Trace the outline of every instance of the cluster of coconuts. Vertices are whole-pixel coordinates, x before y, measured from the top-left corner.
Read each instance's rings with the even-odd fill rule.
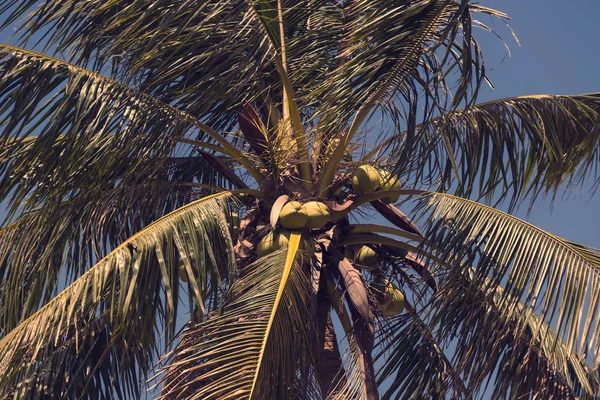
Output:
[[[349,246],[346,248],[345,257],[351,259],[360,268],[367,271],[373,272],[379,268],[379,257],[376,251],[369,246],[363,245],[357,250]],[[385,288],[383,297],[382,308],[384,315],[388,317],[398,315],[404,311],[404,296],[401,290],[397,288],[394,284],[386,280],[384,280]]]
[[[303,203],[296,201],[288,201],[283,207],[280,212],[279,219],[281,226],[288,229],[301,229],[305,227],[311,229],[321,229],[330,219],[330,208],[325,204],[318,201],[310,201],[303,204]]]
[[[398,178],[389,171],[384,169],[379,170],[372,166],[368,165],[363,165],[358,167],[352,176],[352,189],[359,195],[373,192],[378,189],[383,190],[392,190],[401,188],[401,184]],[[399,200],[399,196],[390,196],[381,200],[387,203],[393,203]]]
[[[256,250],[257,256],[260,258],[280,249],[284,246],[288,245],[290,237],[292,231],[287,229],[279,229],[269,233],[259,241]],[[305,236],[302,236],[300,246],[301,249],[305,250],[308,257],[312,257],[314,254],[314,246],[311,239]]]
[[[297,201],[288,201],[282,208],[279,217],[279,223],[283,229],[278,229],[267,234],[257,245],[257,256],[262,257],[281,248],[289,242],[291,231],[305,228],[312,229],[319,229],[325,226],[330,219],[331,211],[327,205],[318,201],[311,201],[304,203]],[[311,239],[307,237],[302,237],[301,248],[305,249],[311,258],[314,253],[314,246]]]

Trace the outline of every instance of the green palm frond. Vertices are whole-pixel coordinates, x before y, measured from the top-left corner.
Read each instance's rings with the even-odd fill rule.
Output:
[[[597,368],[600,354],[600,323],[596,316],[600,298],[600,265],[597,253],[582,246],[573,244],[505,213],[487,206],[446,194],[433,193],[425,198],[425,208],[429,221],[427,237],[432,253],[445,262],[446,274],[440,285],[445,292],[463,291],[474,296],[481,290],[487,290],[497,297],[496,303],[509,320],[516,321],[515,332],[520,333],[530,325],[531,313],[538,314],[541,323],[531,334],[531,342],[546,343],[549,339],[549,332],[541,327],[542,322],[555,332],[555,337],[564,342],[564,348],[593,368]],[[470,272],[469,265],[473,265],[473,276],[466,288],[461,277]],[[505,290],[497,295],[494,289],[501,285]],[[474,300],[468,296],[468,303]]]
[[[293,234],[288,247],[268,255],[244,268],[228,294],[228,300],[221,310],[209,316],[208,320],[196,326],[187,328],[180,343],[169,358],[162,381],[162,398],[208,398],[231,399],[262,398],[292,398],[300,388],[294,382],[315,378],[307,375],[311,357],[307,341],[306,326],[308,282],[307,274],[297,256],[300,239],[300,234]]]
[[[48,43],[56,43],[59,49],[68,49],[74,61],[82,65],[93,64],[98,68],[109,68],[125,80],[139,82],[144,91],[191,114],[204,116],[218,130],[231,128],[239,110],[231,109],[231,104],[241,104],[241,100],[251,101],[259,96],[267,86],[255,77],[277,72],[272,62],[273,51],[269,45],[269,38],[251,15],[250,10],[253,3],[245,0],[209,1],[200,3],[190,0],[181,1],[174,5],[159,1],[129,4],[122,1],[108,3],[94,0],[83,4],[77,1],[45,1],[43,7],[36,8],[38,0],[25,2],[17,7],[9,1],[0,1],[0,7],[12,10],[9,24],[30,12],[31,16],[21,27],[20,33],[26,38],[41,30],[46,31],[50,28]]]
[[[596,373],[578,356],[572,352],[548,325],[518,301],[517,307],[524,317],[508,316],[507,311],[497,307],[504,297],[504,290],[499,286],[488,297],[484,291],[474,293],[475,289],[465,292],[464,287],[470,285],[469,277],[465,277],[462,290],[442,291],[432,305],[432,310],[421,309],[393,319],[387,328],[391,335],[379,356],[384,363],[379,380],[389,388],[384,395],[384,400],[405,393],[421,393],[421,397],[442,398],[446,397],[470,399],[482,394],[486,382],[494,379],[493,398],[530,398],[534,394],[547,398],[591,399],[598,395],[599,379]],[[533,340],[533,334],[543,331],[544,341]],[[417,313],[427,316],[427,322],[420,319]],[[524,329],[518,329],[519,319],[523,321]],[[447,358],[448,349],[452,356]]]
[[[0,340],[0,391],[4,396],[29,397],[42,396],[78,398],[93,386],[97,393],[111,394],[112,389],[138,393],[142,381],[150,369],[161,335],[167,344],[173,339],[179,298],[178,266],[180,258],[201,284],[195,287],[197,307],[202,308],[208,294],[219,297],[218,291],[222,281],[231,277],[235,270],[235,259],[227,219],[230,195],[225,193],[210,196],[189,204],[153,223],[123,243],[37,312],[10,332],[5,333]],[[130,377],[117,381],[106,377]],[[65,375],[70,377],[68,384],[64,384]]]
[[[588,178],[599,179],[595,166],[600,158],[600,138],[597,127],[600,121],[600,93],[569,96],[547,95],[525,96],[492,101],[463,109],[426,122],[410,131],[403,132],[390,140],[395,169],[404,173],[407,179],[430,182],[441,179],[443,187],[454,190],[457,195],[466,196],[473,194],[498,201],[509,197],[513,207],[530,194],[534,200],[540,192],[556,192],[584,182]]]
[[[0,44],[0,207],[8,212],[0,227],[0,396],[11,398],[139,398],[156,361],[162,359],[155,389],[161,398],[306,398],[310,399],[473,398],[493,391],[495,397],[591,398],[600,395],[600,290],[600,252],[554,236],[498,210],[442,192],[492,201],[510,200],[511,209],[527,199],[597,178],[599,95],[518,97],[475,105],[478,92],[487,79],[481,51],[472,31],[478,15],[507,19],[507,15],[466,0],[173,0],[0,0],[5,27],[17,24],[15,38],[23,46],[52,52],[64,61],[21,48]],[[410,217],[394,205],[400,199],[418,202]],[[389,225],[368,222],[381,215]],[[437,186],[441,194],[421,191]]]
[[[72,282],[109,251],[141,229],[195,197],[195,193],[188,188],[166,183],[147,183],[133,186],[129,185],[109,190],[94,190],[65,202],[46,206],[27,214],[0,231],[0,282],[0,332],[7,332],[26,319],[54,296],[57,288]]]
[[[109,251],[140,229],[197,196],[191,186],[183,185],[194,181],[205,185],[232,188],[239,183],[201,157],[193,157],[186,163],[181,155],[190,153],[189,146],[175,144],[187,134],[199,135],[194,119],[140,92],[85,69],[44,55],[0,44],[0,105],[5,111],[1,116],[0,147],[0,203],[8,211],[4,225],[18,221],[19,229],[3,230],[0,248],[0,331],[10,330],[52,297],[61,279],[69,283]]]

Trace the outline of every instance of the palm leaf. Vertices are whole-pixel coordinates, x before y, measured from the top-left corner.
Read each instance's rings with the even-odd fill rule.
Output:
[[[431,102],[432,109],[444,108],[443,99],[446,93],[445,77],[455,68],[459,69],[459,83],[454,100],[455,104],[468,99],[473,73],[477,78],[475,86],[479,86],[485,75],[472,53],[478,51],[471,36],[471,11],[482,11],[497,16],[504,16],[489,9],[470,8],[467,1],[422,1],[399,3],[367,0],[353,3],[349,10],[349,38],[338,57],[345,61],[327,75],[329,79],[318,94],[328,99],[323,104],[321,130],[330,135],[339,135],[339,131],[346,132],[330,159],[326,154],[321,191],[328,190],[334,173],[348,146],[363,123],[376,107],[380,106],[394,115],[403,114],[395,107],[395,100],[417,98],[421,92],[416,87],[423,87],[424,94]],[[457,49],[456,58],[447,66],[445,61],[452,53],[451,49]],[[446,53],[441,63],[431,54],[437,52]],[[409,112],[416,112],[417,104],[409,101]],[[456,39],[459,32],[463,35],[463,44],[456,43]],[[431,78],[420,76],[420,66],[426,74],[433,73]]]
[[[44,1],[42,7],[35,7],[39,1],[32,0],[15,7],[9,1],[0,1],[0,8],[12,11],[6,23],[10,23],[28,14],[30,18],[20,26],[19,32],[25,39],[40,31],[46,33],[44,45],[56,44],[59,49],[68,49],[74,61],[82,65],[94,64],[97,69],[110,68],[125,80],[138,82],[144,91],[191,114],[204,116],[218,130],[227,130],[233,125],[239,109],[233,109],[231,105],[241,105],[243,100],[250,102],[261,94],[266,87],[257,77],[264,77],[263,73],[277,72],[272,62],[273,50],[265,33],[257,24],[250,11],[253,2],[242,0],[214,1],[201,2],[186,0],[173,5],[158,1],[128,4],[118,1],[109,3],[93,0],[83,4],[76,1]]]
[[[500,286],[475,288],[468,273],[455,278],[455,282],[442,290],[437,298],[432,300],[431,309],[420,310],[428,319],[428,323],[435,327],[436,339],[446,348],[452,347],[452,365],[465,380],[470,393],[482,395],[487,385],[493,380],[493,397],[498,398],[532,398],[537,395],[546,398],[592,399],[597,396],[599,387],[597,375],[584,360],[570,349],[556,333],[522,302],[515,300],[517,312],[506,306],[506,291]]]
[[[471,395],[460,375],[448,358],[444,349],[436,340],[431,330],[415,310],[409,310],[408,313],[394,317],[382,331],[382,335],[390,336],[379,350],[376,360],[382,363],[378,376],[378,384],[382,387],[387,387],[382,397],[384,400],[406,396],[418,398],[441,398],[472,399]]]
[[[229,300],[220,312],[216,312],[205,322],[196,326],[187,328],[179,345],[166,361],[165,373],[162,379],[162,398],[220,398],[225,399],[287,397],[293,396],[298,368],[301,375],[307,374],[302,363],[308,363],[310,356],[307,352],[308,347],[304,317],[308,310],[305,302],[308,294],[307,273],[296,259],[301,235],[293,232],[288,248],[269,254],[243,269],[237,282],[231,287]]]
[[[451,187],[460,196],[476,195],[499,201],[509,197],[513,206],[530,194],[533,202],[540,192],[556,192],[584,182],[587,178],[598,179],[596,168],[600,155],[600,139],[597,128],[600,122],[600,94],[595,94],[568,96],[543,95],[518,97],[492,101],[453,112],[427,122],[416,128],[416,132],[403,132],[390,140],[390,153],[393,157],[396,170],[403,171],[408,179],[431,182],[441,178],[443,187]],[[452,166],[452,159],[461,168],[457,169]]]
[[[175,145],[185,134],[195,134],[205,140],[193,142],[211,146],[211,141],[194,128],[211,130],[192,117],[120,83],[66,62],[22,49],[1,45],[0,50],[0,107],[4,110],[0,123],[0,202],[8,211],[7,224],[26,216],[27,224],[19,224],[19,231],[5,230],[0,248],[2,291],[0,302],[1,330],[11,329],[21,320],[26,318],[54,294],[64,267],[67,283],[125,239],[151,222],[171,211],[195,194],[195,190],[185,184],[196,181],[202,185],[230,187],[240,184],[240,177],[194,156],[195,162],[183,162],[183,155],[190,151],[189,146]],[[36,209],[36,218],[29,216]]]
[[[231,276],[235,269],[233,246],[226,220],[229,193],[210,196],[189,204],[150,225],[123,243],[36,313],[0,339],[0,391],[4,396],[30,397],[41,396],[64,397],[79,397],[92,386],[100,393],[110,393],[113,388],[139,394],[140,381],[150,371],[152,357],[156,354],[159,333],[169,343],[173,336],[179,299],[177,271],[180,256],[206,283],[200,290],[200,298],[196,301],[201,305],[208,294],[217,290],[221,280]],[[130,377],[121,381],[103,380],[105,376]],[[63,384],[65,374],[72,377],[67,386]],[[80,337],[81,326],[90,326],[83,330]],[[101,352],[102,358],[93,357]]]
[[[338,400],[350,398],[365,399],[371,399],[378,398],[373,367],[373,361],[368,349],[364,344],[364,328],[358,325],[365,322],[361,320],[352,322],[345,303],[343,293],[327,271],[323,275],[325,279],[324,284],[327,288],[327,296],[332,308],[336,313],[340,321],[347,344],[347,349],[341,360],[343,363],[337,372],[333,381],[335,385],[330,390],[331,394],[329,398]]]
[[[516,320],[516,332],[522,332],[528,324],[532,312],[539,315],[540,323],[537,330],[532,333],[531,340],[543,343],[548,340],[547,333],[541,326],[543,322],[556,332],[556,337],[564,342],[565,348],[593,368],[597,368],[600,354],[599,330],[600,322],[597,318],[600,293],[597,289],[600,282],[600,265],[597,253],[580,245],[576,245],[493,208],[464,199],[445,194],[434,193],[426,197],[425,208],[429,223],[427,238],[433,254],[446,263],[447,275],[439,285],[447,290],[465,291],[486,289],[493,292],[501,283],[504,289],[497,304],[510,320]],[[465,265],[474,265],[472,281],[466,289],[458,278],[469,270]]]

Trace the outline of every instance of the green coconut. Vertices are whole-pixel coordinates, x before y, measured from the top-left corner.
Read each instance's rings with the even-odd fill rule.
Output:
[[[280,224],[284,227],[290,229],[299,229],[305,226],[307,222],[308,218],[308,214],[306,208],[302,203],[295,201],[287,202],[281,210],[279,217]]]
[[[358,194],[364,194],[372,192],[378,188],[380,184],[379,176],[379,172],[373,167],[369,165],[362,165],[355,171],[352,177],[352,187],[354,191]]]
[[[288,245],[291,231],[283,229],[285,230],[280,230],[271,232],[260,241],[257,246],[257,256],[261,257],[278,250],[284,246]],[[315,252],[315,247],[313,239],[311,237],[302,235],[300,243],[300,249],[304,251],[307,257],[312,258]]]
[[[401,184],[398,178],[389,171],[385,170],[381,170],[379,173],[379,177],[380,183],[379,185],[381,190],[395,190],[401,188]],[[394,196],[390,196],[381,200],[387,203],[394,203],[398,201],[399,195]]]
[[[180,280],[186,283],[190,280],[189,279],[186,268],[185,268],[184,264],[180,264],[178,268],[178,273]]]
[[[290,231],[288,230],[279,230],[277,231],[273,231],[268,234],[260,240],[257,246],[257,256],[262,257],[268,254],[278,250],[289,243]]]
[[[358,264],[370,270],[377,268],[379,263],[379,258],[376,252],[370,247],[366,246],[362,246],[356,254],[355,261]]]
[[[308,216],[306,227],[314,229],[317,228],[322,228],[330,219],[330,212],[329,207],[325,204],[321,202],[315,201],[311,201],[304,204],[305,209],[306,208]]]
[[[389,317],[397,315],[403,312],[405,308],[405,299],[404,295],[401,290],[396,287],[393,283],[387,281],[384,298],[385,298],[382,307],[384,315]]]

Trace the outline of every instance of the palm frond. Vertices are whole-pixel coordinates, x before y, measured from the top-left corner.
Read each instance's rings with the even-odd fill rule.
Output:
[[[292,126],[293,136],[297,146],[301,174],[304,181],[305,186],[310,189],[312,183],[309,165],[309,159],[306,134],[304,129],[296,96],[287,72],[285,29],[285,23],[283,17],[283,10],[281,0],[276,2],[263,0],[259,1],[250,0],[249,3],[252,15],[257,16],[259,21],[259,26],[263,28],[275,53],[272,58],[282,83],[283,89],[282,99],[283,103],[283,116],[285,121],[289,116]]]
[[[421,398],[438,398],[471,399],[471,395],[460,375],[446,355],[445,349],[437,342],[430,327],[421,319],[416,311],[411,309],[408,313],[392,318],[384,329],[389,337],[380,349],[376,359],[383,364],[379,370],[378,383],[381,387],[387,387],[382,397],[385,400],[394,398],[396,399],[408,397]]]
[[[444,100],[449,92],[445,80],[456,67],[459,82],[451,109],[464,100],[469,103],[470,88],[476,93],[485,75],[479,60],[478,47],[471,34],[471,12],[481,11],[502,17],[501,13],[469,6],[468,1],[422,1],[398,3],[371,0],[354,2],[348,11],[349,15],[348,39],[338,56],[343,61],[327,75],[329,79],[317,94],[327,99],[322,105],[321,130],[333,136],[346,132],[330,158],[326,154],[321,190],[327,190],[335,171],[346,149],[362,124],[378,106],[400,115],[394,102],[408,100],[409,113],[416,112],[418,105],[411,99],[418,98],[420,86],[430,103],[425,115],[438,108],[445,109]],[[436,57],[437,52],[443,54],[441,62]],[[463,43],[456,42],[460,32]],[[448,64],[448,57],[452,58],[452,62]]]
[[[542,328],[542,322],[555,332],[556,338],[564,342],[565,349],[593,368],[598,368],[600,357],[600,322],[597,317],[600,304],[600,265],[597,253],[580,245],[576,245],[533,226],[510,215],[487,206],[446,194],[434,193],[425,198],[425,214],[429,220],[428,233],[424,236],[430,241],[428,246],[438,259],[444,260],[445,276],[441,279],[440,286],[445,291],[452,290],[465,292],[485,290],[493,294],[498,286],[504,287],[497,304],[509,320],[516,320],[515,333],[522,333],[530,323],[531,313],[537,314],[540,319],[539,327],[531,334],[531,342],[546,343],[549,339],[548,331]],[[475,268],[470,282],[466,288],[460,277],[470,272],[470,264]]]
[[[218,130],[226,130],[233,125],[238,110],[231,108],[245,100],[250,102],[261,94],[265,86],[255,77],[277,72],[271,61],[273,54],[267,38],[250,13],[251,2],[244,0],[212,1],[201,2],[185,0],[174,5],[158,1],[129,4],[120,1],[108,3],[94,0],[83,4],[77,1],[46,1],[30,0],[16,7],[9,1],[0,1],[0,7],[11,12],[8,24],[28,14],[32,16],[19,27],[22,37],[27,38],[43,30],[46,34],[43,44],[50,48],[54,45],[61,51],[70,53],[74,61],[82,65],[93,63],[96,69],[109,68],[123,80],[137,82],[144,91],[191,114],[204,116]]]
[[[0,44],[0,108],[0,203],[8,211],[4,225],[16,222],[19,228],[2,230],[0,276],[2,289],[0,303],[0,331],[10,330],[37,309],[54,294],[61,276],[66,277],[67,283],[125,239],[151,222],[171,211],[195,194],[190,188],[180,185],[189,181],[229,188],[240,182],[204,160],[194,157],[185,162],[182,156],[191,150],[175,143],[186,134],[194,133],[194,119],[142,93],[80,67],[40,54]]]
[[[4,334],[0,340],[0,392],[5,396],[28,397],[45,396],[67,398],[78,398],[93,386],[96,393],[108,395],[114,390],[138,393],[141,383],[149,371],[161,336],[169,344],[173,337],[179,300],[178,266],[180,257],[202,285],[198,289],[197,305],[201,308],[207,295],[214,292],[217,297],[221,281],[232,277],[235,270],[235,259],[227,219],[229,193],[210,196],[189,204],[155,222],[123,243],[37,312],[10,332]]]
[[[310,353],[306,331],[307,296],[309,292],[307,271],[303,267],[297,254],[300,240],[300,234],[292,234],[288,247],[265,256],[243,269],[236,283],[231,287],[226,304],[203,323],[187,328],[179,345],[165,361],[165,372],[162,378],[162,399],[187,397],[231,399],[252,398],[291,398],[300,387],[295,382],[303,382],[310,362]]]
[[[318,313],[317,332],[320,336],[320,352],[315,352],[316,368],[324,398],[331,399],[378,399],[373,362],[370,352],[373,346],[372,330],[373,326],[373,320],[368,321],[356,310],[348,296],[344,296],[344,288],[339,285],[344,278],[335,279],[330,272],[336,261],[328,269],[321,272],[321,280],[318,295],[316,300]],[[336,313],[341,325],[331,325],[331,308]],[[344,354],[340,354],[340,347],[346,347]],[[349,314],[347,306],[351,309]]]
[[[600,94],[594,93],[574,96],[542,95],[517,97],[487,102],[444,115],[415,128],[416,132],[403,132],[391,140],[389,151],[396,169],[417,182],[424,180],[428,183],[441,179],[441,184],[444,189],[455,191],[458,196],[468,196],[474,193],[481,198],[500,200],[510,198],[513,207],[529,195],[533,201],[542,192],[555,194],[559,190],[583,183],[588,177],[598,182],[599,176],[596,166],[600,158]]]
[[[427,316],[429,323],[436,327],[436,339],[446,348],[452,348],[452,365],[463,378],[470,393],[484,396],[483,392],[493,393],[494,398],[534,398],[540,396],[545,398],[584,399],[597,398],[599,387],[599,377],[582,358],[571,350],[556,333],[522,302],[515,300],[516,313],[506,306],[506,291],[500,286],[490,288],[473,286],[472,277],[468,273],[455,278],[455,282],[445,287],[430,305],[431,309],[424,308],[420,311]],[[493,390],[486,387],[493,381]]]

